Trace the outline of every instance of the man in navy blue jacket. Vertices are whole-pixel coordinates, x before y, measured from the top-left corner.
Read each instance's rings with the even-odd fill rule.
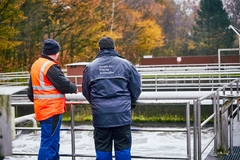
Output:
[[[94,138],[97,160],[112,160],[112,144],[114,144],[115,156],[116,160],[131,160],[131,126],[132,118],[131,111],[141,92],[141,86],[140,75],[132,64],[128,61],[122,58],[115,50],[115,44],[112,38],[108,37],[102,37],[98,43],[100,50],[95,60],[90,63],[84,70],[83,76],[82,91],[83,94],[92,106],[92,111],[94,131]]]

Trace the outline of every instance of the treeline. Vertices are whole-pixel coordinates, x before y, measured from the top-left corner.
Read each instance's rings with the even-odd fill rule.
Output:
[[[61,66],[63,66],[68,63],[85,61],[84,62],[92,61],[98,52],[97,43],[100,37],[107,35],[112,37],[116,42],[116,50],[125,58],[136,64],[144,55],[165,56],[198,55],[212,55],[217,54],[217,48],[230,48],[238,45],[236,35],[228,26],[232,24],[239,29],[239,25],[238,18],[235,14],[239,15],[239,7],[240,2],[237,0],[225,0],[224,6],[221,0],[201,0],[199,4],[196,0],[188,0],[178,3],[173,0],[16,0],[0,0],[0,72],[19,71],[24,71],[29,70],[33,62],[40,56],[43,43],[46,38],[52,38],[58,41],[61,46],[60,56],[58,60]]]

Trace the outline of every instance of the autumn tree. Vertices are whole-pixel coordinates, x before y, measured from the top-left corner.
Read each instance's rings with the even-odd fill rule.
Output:
[[[240,11],[239,13],[240,9],[240,1],[238,0],[224,0],[226,8],[225,8],[230,18],[231,22],[232,25],[239,29],[240,29]]]
[[[18,27],[21,28],[21,32],[18,34],[18,38],[23,42],[18,48],[19,65],[26,66],[26,69],[29,70],[33,62],[41,55],[42,47],[44,40],[48,38],[52,38],[56,40],[60,43],[61,47],[59,59],[60,65],[64,67],[64,65],[68,63],[87,60],[93,58],[95,54],[93,56],[92,48],[95,48],[98,36],[94,36],[101,31],[102,23],[100,19],[97,19],[98,15],[94,12],[99,5],[99,0],[94,0],[85,2],[81,1],[75,1],[67,0],[59,2],[59,1],[54,2],[49,1],[35,0],[30,0],[25,2],[22,8],[27,18],[26,20],[21,23]]]
[[[63,50],[61,58],[61,63],[63,64],[82,61],[90,61],[95,58],[97,51],[97,42],[102,35],[104,34],[105,22],[101,20],[101,15],[99,10],[100,2],[99,0],[92,0],[90,1],[69,1],[64,6],[68,8],[66,16],[59,15],[60,21],[59,25],[59,30],[61,30],[60,34],[58,39],[62,45],[62,50]]]
[[[225,1],[226,10],[230,18],[231,24],[231,25],[235,27],[236,31],[237,29],[240,35],[240,11],[239,13],[240,9],[240,1],[238,0],[225,0],[224,3]],[[234,44],[235,47],[239,47],[239,38],[237,34],[234,35],[237,37]]]
[[[145,55],[151,54],[158,55],[162,53],[170,55],[178,55],[189,49],[189,43],[188,39],[190,27],[189,18],[181,8],[180,6],[175,6],[169,9],[167,4],[168,0],[158,0],[152,1],[140,0],[136,1],[132,0],[96,0],[86,1],[64,0],[59,1],[57,0],[52,1],[44,0],[30,0],[26,1],[18,1],[23,3],[17,7],[12,7],[13,11],[17,13],[18,18],[11,21],[11,27],[15,29],[10,32],[11,34],[11,43],[15,41],[15,45],[9,45],[16,51],[8,52],[12,54],[1,54],[2,61],[7,59],[15,64],[14,66],[7,66],[8,63],[2,64],[7,68],[11,68],[15,70],[29,70],[33,62],[41,55],[43,42],[48,38],[52,38],[58,41],[61,46],[60,55],[58,60],[63,68],[67,63],[87,61],[92,61],[98,52],[97,42],[101,36],[110,36],[116,41],[116,50],[125,58],[136,64]],[[163,11],[169,11],[171,14],[164,14]],[[9,35],[7,34],[2,32],[0,35]],[[166,52],[161,52],[163,47]],[[0,29],[4,29],[5,25],[3,25]],[[3,2],[9,2],[5,0]]]
[[[161,27],[157,22],[156,18],[160,14],[162,14],[163,6],[152,1],[138,0],[140,1],[125,0],[115,8],[115,23],[113,32],[117,32],[119,37],[116,41],[117,47],[117,51],[123,55],[127,59],[134,63],[138,63],[144,54],[145,55],[150,54],[152,50],[156,48],[156,47],[160,47],[164,45],[164,35]]]
[[[41,53],[41,49],[44,39],[44,29],[46,25],[46,24],[45,20],[48,19],[48,8],[44,2],[45,1],[35,0],[29,0],[24,2],[24,3],[21,7],[21,9],[26,17],[27,18],[20,23],[15,26],[21,31],[17,34],[16,38],[20,41],[21,41],[21,45],[16,48],[17,55],[16,56],[18,60],[15,64],[15,65],[24,70],[30,70],[30,68],[33,62],[39,57]],[[49,22],[46,23],[49,24]]]
[[[198,15],[195,20],[196,21],[196,25],[194,27],[194,40],[196,48],[195,50],[195,54],[200,55],[216,55],[219,48],[228,48],[232,47],[234,39],[233,32],[228,29],[228,27],[230,24],[230,20],[229,20],[227,12],[223,9],[223,5],[221,0],[201,0],[200,3],[200,8],[197,13],[198,13]]]
[[[165,39],[165,46],[157,49],[152,53],[156,56],[176,56],[189,55],[194,47],[193,42],[191,38],[192,30],[192,26],[194,23],[194,18],[193,18],[198,4],[194,1],[191,0],[181,1],[177,3],[175,0],[158,0],[158,2],[165,6],[165,8],[162,15],[159,19],[161,19],[161,26],[163,27],[163,31],[166,36]]]
[[[16,27],[15,29],[15,24],[17,24],[23,20],[25,18],[22,11],[20,9],[21,6],[24,2],[24,0],[13,1],[11,0],[1,0],[0,3],[0,72],[7,71],[11,71],[14,67],[14,63],[16,59],[13,58],[15,54],[15,47],[21,44],[19,40],[15,38],[15,36],[19,31]]]

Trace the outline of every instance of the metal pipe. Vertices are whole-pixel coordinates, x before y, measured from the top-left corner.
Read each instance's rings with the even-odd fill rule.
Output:
[[[198,141],[197,137],[198,133],[197,128],[197,103],[195,99],[194,101],[194,130],[193,134],[194,132],[193,136],[194,144],[193,142],[194,148],[193,147],[194,151],[194,155],[193,153],[194,159],[195,160],[197,160],[198,151],[197,146],[198,148]]]
[[[203,120],[205,121],[201,123],[201,127],[205,126],[209,121],[215,117],[215,113],[213,113],[213,114],[209,116],[206,120]]]
[[[214,144],[213,155],[215,155],[216,157],[217,153],[217,135],[216,137],[217,131],[217,125],[218,123],[217,122],[218,112],[216,100],[216,94],[214,94],[213,99],[213,103],[214,117],[214,136],[215,134],[214,139]]]
[[[230,49],[218,49],[218,71],[219,71],[219,83],[220,83],[220,71],[221,71],[221,68],[220,67],[222,66],[220,64],[221,64],[221,55],[220,55],[221,54],[221,51],[237,51],[237,50],[240,50],[240,45],[239,48],[230,48]],[[240,51],[239,52],[240,52]],[[240,53],[239,54],[240,54]]]
[[[230,154],[233,154],[233,105],[232,103],[230,110],[230,116],[229,114],[230,118]]]
[[[239,56],[240,54],[240,34],[238,30],[237,32],[237,29],[231,25],[228,27],[230,28],[238,35],[239,39]]]
[[[165,93],[159,92],[142,92],[138,100],[174,100],[187,100],[196,99],[203,96],[208,95],[213,93],[213,91],[191,91],[188,95],[186,91],[171,92],[171,91],[169,92],[163,92]],[[77,94],[66,94],[66,99],[70,101],[72,100],[76,101],[83,101],[87,102],[85,98],[82,94],[82,92],[78,92]]]
[[[75,139],[74,126],[75,126],[74,121],[74,106],[71,102],[70,106],[71,114],[71,140],[72,144],[71,142],[72,148],[72,160],[75,160]]]
[[[201,101],[197,100],[197,123],[198,137],[198,160],[201,160],[202,159],[202,155],[201,152],[202,154],[201,147]]]
[[[33,125],[33,127],[37,127],[37,122],[35,118],[35,114],[31,114],[27,115],[15,118],[14,121],[15,121],[15,125],[28,121],[32,121]]]
[[[186,121],[187,135],[187,154],[188,160],[191,160],[191,140],[190,136],[191,138],[190,133],[190,103],[189,101],[186,105]]]

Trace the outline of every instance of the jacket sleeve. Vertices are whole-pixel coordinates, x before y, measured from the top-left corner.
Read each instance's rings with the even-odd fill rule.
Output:
[[[66,77],[65,76],[60,67],[61,66],[56,65],[52,65],[54,66],[51,66],[47,72],[47,75],[46,75],[49,80],[59,92],[63,94],[70,93],[75,93],[77,90],[77,86],[73,83]]]
[[[34,101],[33,94],[33,90],[32,86],[31,75],[28,83],[27,95],[29,99],[29,100],[33,102]]]
[[[141,80],[140,75],[133,65],[131,66],[130,79],[129,86],[129,90],[131,94],[131,99],[132,103],[135,103],[139,97],[141,93]]]
[[[88,69],[86,66],[83,72],[83,76],[82,87],[82,92],[83,96],[87,99],[90,104],[91,104],[90,91],[90,84],[89,84],[90,82]]]

